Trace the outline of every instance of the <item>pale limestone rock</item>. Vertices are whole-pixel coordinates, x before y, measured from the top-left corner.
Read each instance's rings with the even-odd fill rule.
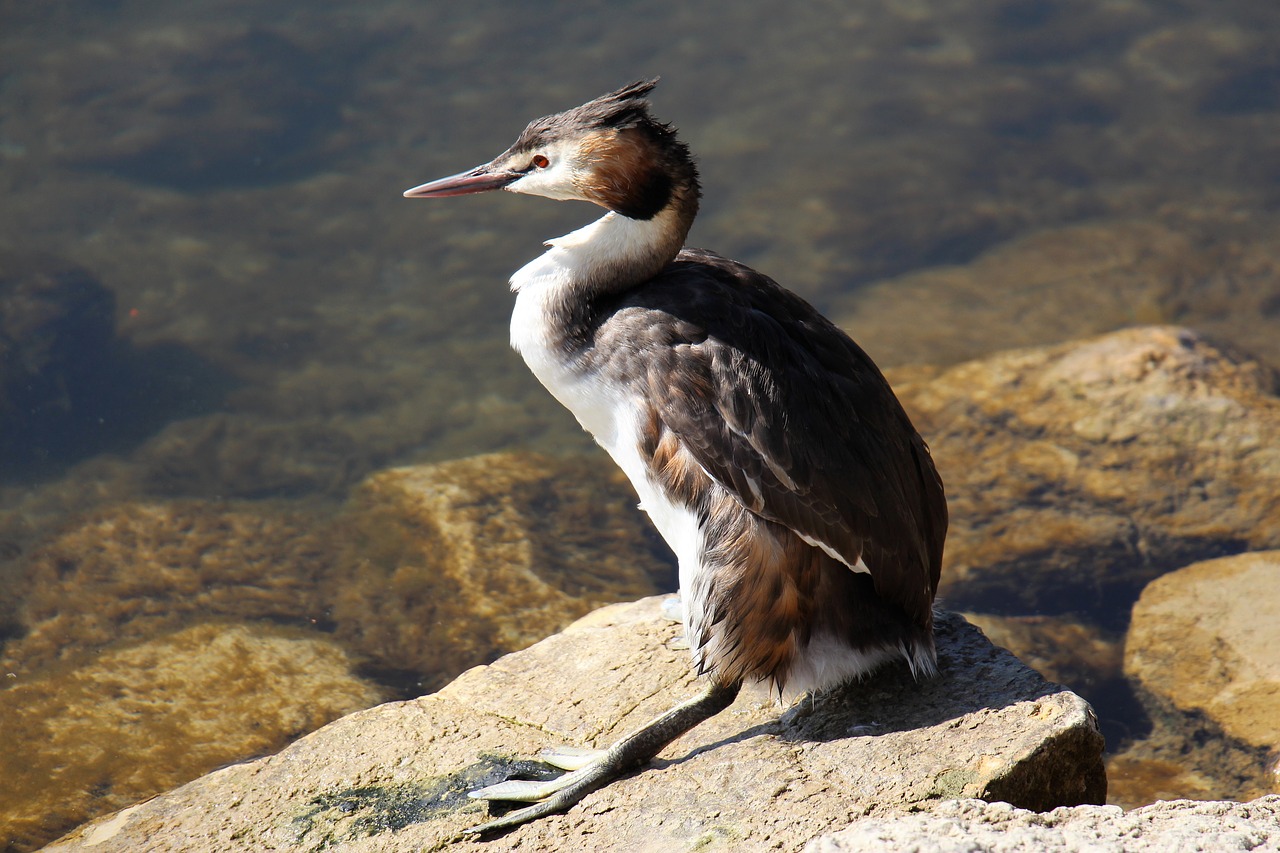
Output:
[[[818,838],[805,847],[805,853],[1074,853],[1167,853],[1171,851],[1280,851],[1280,796],[1271,796],[1245,803],[1183,800],[1157,803],[1127,812],[1115,806],[1083,806],[1059,808],[1044,814],[1014,808],[1005,803],[989,803],[973,799],[944,802],[927,813],[896,818],[871,818],[857,821],[847,828]]]
[[[1101,743],[1091,711],[1079,697],[1045,682],[958,617],[944,614],[939,625],[940,674],[916,685],[902,666],[784,713],[763,694],[750,695],[668,747],[651,766],[589,796],[568,814],[550,817],[485,843],[484,850],[562,851],[796,850],[812,837],[865,815],[892,815],[954,797],[987,797],[1039,808],[1102,800]],[[502,777],[509,760],[558,743],[603,745],[694,691],[687,649],[678,647],[679,627],[662,617],[659,598],[599,610],[552,638],[467,673],[437,694],[355,713],[302,739],[276,755],[221,770],[163,796],[87,825],[48,849],[52,851],[178,851],[301,850],[388,851],[436,849],[486,817],[488,807],[465,797],[466,790]]]
[[[279,749],[295,737],[340,716],[379,701],[379,689],[352,673],[353,663],[339,647],[323,636],[260,626],[209,623],[103,654],[91,663],[30,680],[14,680],[0,692],[0,728],[7,744],[0,754],[0,838],[19,849],[31,847],[91,817],[163,791],[227,763]]]

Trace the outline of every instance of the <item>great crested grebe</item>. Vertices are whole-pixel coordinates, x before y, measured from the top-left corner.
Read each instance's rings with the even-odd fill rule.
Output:
[[[943,487],[928,450],[878,368],[858,345],[805,301],[748,267],[701,249],[683,247],[699,206],[699,178],[689,151],[672,128],[651,118],[647,98],[657,79],[637,82],[568,111],[532,121],[509,149],[485,165],[407,190],[406,198],[435,198],[498,190],[594,203],[609,211],[594,223],[547,243],[548,251],[515,273],[511,342],[537,377],[627,474],[649,516],[678,558],[684,625],[698,672],[709,677],[706,689],[551,783],[511,781],[472,793],[480,798],[536,802],[472,830],[491,832],[561,811],[652,758],[670,741],[731,705],[745,679],[768,682],[779,695],[825,690],[901,656],[918,678],[935,670],[932,611],[948,521]]]

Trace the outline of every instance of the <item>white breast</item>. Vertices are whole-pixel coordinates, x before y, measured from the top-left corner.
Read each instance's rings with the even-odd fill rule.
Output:
[[[605,449],[630,480],[640,499],[640,505],[678,558],[686,628],[694,636],[703,622],[703,604],[695,593],[702,549],[702,539],[695,514],[669,500],[665,492],[650,479],[646,463],[639,451],[641,437],[638,417],[644,409],[643,401],[635,399],[632,391],[603,381],[598,373],[583,371],[567,361],[555,342],[560,338],[550,324],[548,303],[572,273],[565,263],[564,250],[554,248],[513,275],[511,288],[518,293],[511,323],[511,344],[548,391],[577,418],[582,427]]]

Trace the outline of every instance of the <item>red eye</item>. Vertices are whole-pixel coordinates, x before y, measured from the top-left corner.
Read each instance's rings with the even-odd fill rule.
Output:
[[[535,168],[543,169],[549,166],[550,162],[548,158],[541,154],[533,155],[532,164]]]

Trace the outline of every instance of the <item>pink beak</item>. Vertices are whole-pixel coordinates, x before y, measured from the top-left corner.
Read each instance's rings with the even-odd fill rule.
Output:
[[[522,172],[493,170],[492,164],[486,164],[461,173],[429,182],[405,191],[403,195],[407,198],[442,198],[484,192],[503,188],[523,176]]]

